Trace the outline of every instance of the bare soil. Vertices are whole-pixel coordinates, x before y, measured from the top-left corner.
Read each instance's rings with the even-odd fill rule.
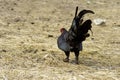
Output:
[[[0,0],[0,80],[120,80],[120,0]],[[79,11],[85,9],[89,9],[94,11],[95,13],[94,15],[90,14],[85,15],[85,19],[90,19],[92,20],[100,18],[106,20],[104,27],[103,25],[98,26],[93,23],[92,28],[94,34],[85,41],[83,43],[84,50],[80,53],[79,60],[80,64],[78,65],[74,64],[74,55],[75,54],[71,53],[70,58],[70,62],[68,63],[62,62],[65,57],[64,52],[58,49],[56,41],[60,34],[59,30],[63,27],[69,29],[73,18],[76,6],[79,6]]]

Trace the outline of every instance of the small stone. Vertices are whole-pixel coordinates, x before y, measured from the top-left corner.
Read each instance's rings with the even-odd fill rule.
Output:
[[[18,30],[21,30],[19,27]]]
[[[3,49],[2,52],[7,52],[7,51]]]
[[[14,22],[18,22],[22,20],[18,17],[14,19]]]
[[[17,3],[14,3],[14,5],[17,5]]]
[[[38,52],[38,49],[37,49],[33,52],[36,53]]]
[[[48,37],[52,37],[54,36],[49,34]]]
[[[86,0],[89,5],[91,2],[90,0]]]
[[[91,40],[94,40],[94,38],[91,38]]]
[[[31,24],[36,24],[33,22],[31,22]]]
[[[11,11],[15,10],[13,9],[15,8],[11,8]]]
[[[46,51],[46,49],[42,49],[42,51]]]
[[[97,18],[99,19],[95,19],[92,21],[96,24],[94,25],[105,25],[106,21],[107,20],[103,19]]]

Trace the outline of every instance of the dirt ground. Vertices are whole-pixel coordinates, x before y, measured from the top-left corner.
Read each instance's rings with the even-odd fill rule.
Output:
[[[120,80],[120,0],[0,0],[0,80]],[[80,53],[79,60],[80,64],[78,65],[74,64],[74,55],[75,54],[71,53],[70,58],[70,62],[68,63],[62,62],[65,57],[64,52],[58,49],[56,41],[60,33],[59,29],[63,27],[69,29],[73,18],[76,6],[79,6],[79,11],[84,9],[88,9],[93,10],[96,14],[89,14],[85,15],[85,19],[89,19],[89,17],[92,21],[95,19],[101,18],[106,20],[105,25],[95,25],[95,23],[92,24],[93,36],[89,37],[83,44],[84,50]]]

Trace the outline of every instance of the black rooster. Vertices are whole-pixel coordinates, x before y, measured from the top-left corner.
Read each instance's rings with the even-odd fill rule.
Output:
[[[83,22],[83,15],[87,13],[91,13],[94,14],[94,12],[90,10],[84,10],[80,11],[78,15],[77,16],[78,8],[77,6],[76,9],[75,16],[72,22],[71,28],[70,28],[68,32],[65,28],[60,29],[61,33],[61,34],[58,38],[57,40],[58,48],[65,52],[66,57],[67,56],[63,61],[65,62],[69,62],[69,56],[70,52],[74,52],[75,54],[75,58],[76,56],[75,61],[77,65],[78,63],[79,51],[82,51],[82,41],[83,41],[87,38],[85,37],[89,37],[90,36],[88,32],[88,30],[91,30],[92,26],[91,27],[92,21],[90,19]]]

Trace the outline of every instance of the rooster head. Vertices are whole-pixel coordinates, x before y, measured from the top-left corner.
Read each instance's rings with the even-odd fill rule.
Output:
[[[62,33],[67,30],[65,28],[61,28],[60,31]]]

